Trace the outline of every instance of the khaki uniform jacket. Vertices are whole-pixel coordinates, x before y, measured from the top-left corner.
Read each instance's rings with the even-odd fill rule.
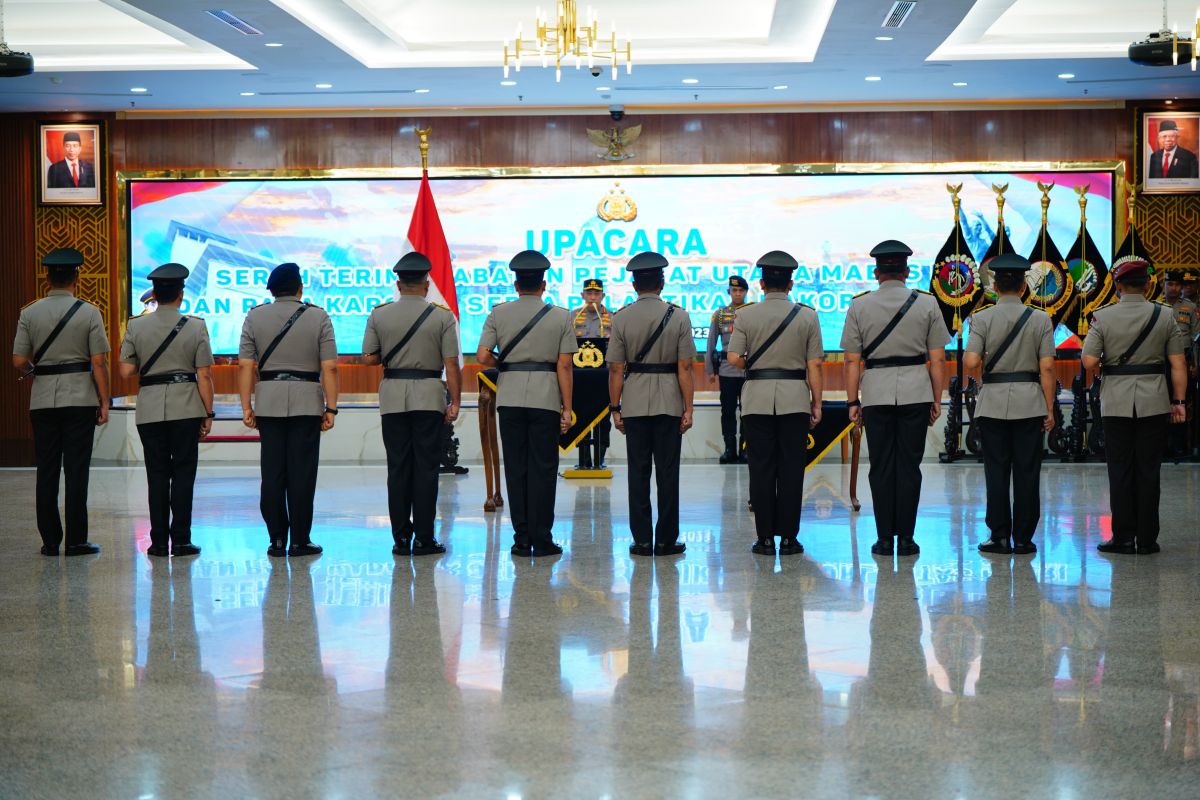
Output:
[[[574,312],[573,319],[575,333],[578,338],[590,339],[609,338],[611,329],[612,313],[606,308],[601,306],[598,315],[591,307],[586,306]]]
[[[1131,365],[1163,364],[1162,373],[1149,375],[1103,375],[1101,387],[1101,417],[1144,417],[1171,413],[1171,407],[1164,355],[1184,354],[1185,338],[1168,309],[1163,309],[1153,330],[1126,364]],[[1149,319],[1153,305],[1142,295],[1124,294],[1119,301],[1096,311],[1084,343],[1083,355],[1101,358],[1103,363],[1114,362],[1124,354]]]
[[[106,353],[110,350],[100,311],[94,305],[84,302],[42,357],[41,366],[90,361],[92,356]],[[31,358],[77,299],[68,290],[51,290],[46,297],[29,305],[20,312],[13,348],[13,355]],[[30,403],[30,410],[71,407],[98,407],[99,399],[91,371],[59,375],[50,375],[33,378]]]
[[[1046,414],[1045,399],[1039,382],[985,384],[980,391],[974,416],[1008,420],[1043,418]],[[1022,372],[1040,372],[1039,359],[1054,356],[1053,322],[1044,311],[1035,309],[1015,340],[1001,358],[993,371],[997,373]],[[995,305],[973,315],[970,320],[970,334],[965,350],[981,355],[985,366],[1027,308],[1016,296],[1001,296]]]
[[[615,314],[607,355],[608,363],[630,363],[652,335],[667,312],[668,304],[656,295],[644,295]],[[637,373],[626,376],[621,402],[623,417],[635,417],[664,415],[682,418],[684,405],[677,374],[655,374]],[[641,363],[673,363],[692,360],[696,353],[689,316],[685,310],[677,307],[667,327]]]
[[[861,353],[887,325],[907,300],[912,290],[897,279],[882,282],[878,289],[858,296],[852,302],[844,325],[841,346],[846,353]],[[949,341],[949,335],[935,298],[921,291],[916,301],[886,340],[879,345],[871,355],[872,359],[890,357],[915,356],[944,347]],[[881,367],[864,371],[861,383],[861,399],[863,406],[882,405],[902,405],[935,402],[927,365],[899,367]]]
[[[332,324],[326,312],[312,305],[296,322],[272,354],[264,369],[270,371],[286,371],[321,372],[321,362],[337,359],[337,349]],[[321,383],[290,381],[259,381],[254,391],[254,410],[258,417],[322,416],[326,404]],[[250,310],[243,324],[239,353],[239,359],[257,361],[299,306],[300,300],[295,297],[281,297]]]
[[[1181,296],[1175,303],[1169,306],[1180,329],[1186,339],[1186,350],[1189,362],[1194,365],[1200,360],[1200,343],[1197,338],[1200,334],[1200,308],[1193,302]]]
[[[803,305],[799,312],[780,336],[753,365],[751,369],[806,369],[808,360],[825,358],[819,322],[815,309]],[[794,306],[785,292],[768,292],[762,302],[739,309],[729,344],[729,351],[747,356],[755,352],[775,332]],[[742,415],[779,415],[811,412],[812,394],[807,380],[747,380],[741,392]]]
[[[457,322],[452,312],[444,307],[435,305],[418,296],[401,296],[398,301],[377,306],[371,313],[367,322],[363,342],[363,353],[383,357],[405,337],[422,313],[432,306],[433,311],[404,347],[384,368],[417,369],[443,371],[445,359],[455,359],[461,354]],[[380,413],[385,414],[423,411],[446,412],[446,387],[440,379],[385,379],[379,387]]]
[[[708,333],[705,364],[706,373],[711,374],[711,365],[718,337],[722,344],[723,353],[738,352],[731,349],[731,339],[735,326],[735,320],[744,309],[755,304],[749,303],[738,306],[730,305],[719,308],[712,316]],[[740,378],[745,376],[744,370],[734,366],[727,360],[722,360],[717,373],[720,377],[729,377]]]
[[[182,419],[203,418],[207,415],[196,382],[139,387],[136,406],[136,425]],[[173,373],[194,373],[198,368],[209,367],[214,363],[206,322],[200,317],[188,317],[188,321],[168,347],[153,364],[148,374],[152,376]],[[158,349],[182,317],[177,307],[159,306],[155,312],[130,319],[120,351],[120,361],[139,367]]]
[[[556,363],[560,354],[573,353],[578,350],[572,316],[566,309],[554,306],[505,358],[508,363],[529,362]],[[561,413],[563,403],[556,372],[500,372],[497,388],[497,406],[541,409]],[[539,295],[523,295],[518,300],[497,305],[486,318],[480,340],[480,348],[501,351],[546,304]]]

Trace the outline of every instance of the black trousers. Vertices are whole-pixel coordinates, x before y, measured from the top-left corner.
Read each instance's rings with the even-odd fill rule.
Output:
[[[1042,417],[1011,420],[979,417],[987,499],[986,522],[993,540],[1025,544],[1031,542],[1040,518],[1040,472],[1043,454]]]
[[[870,406],[862,408],[870,457],[869,481],[871,488],[878,539],[889,539],[894,536],[912,538],[915,529],[922,479],[920,466],[924,453],[930,407],[929,402],[890,406]]]
[[[721,429],[723,437],[732,437],[736,438],[738,430],[737,423],[737,411],[740,405],[740,396],[745,382],[745,378],[718,376],[721,410]],[[745,424],[743,420],[743,434],[745,431]]]
[[[395,543],[408,542],[415,535],[418,541],[429,543],[434,539],[434,523],[437,499],[442,429],[445,417],[443,413],[431,411],[413,411],[401,413],[382,414],[382,435],[387,455],[388,477],[387,482],[389,511]]]
[[[92,454],[97,408],[89,406],[31,410],[30,416],[34,439],[36,466],[36,516],[38,528],[44,545],[55,549],[63,542],[64,530],[58,507],[60,472],[65,476],[65,509],[66,525],[65,542],[68,547],[88,541],[88,524],[87,503],[90,461]]]
[[[775,537],[796,538],[800,523],[810,415],[801,413],[781,415],[749,414],[742,416],[742,427],[747,443],[750,478],[750,499],[754,510],[756,533],[761,541]]]
[[[630,527],[635,544],[643,545],[658,544],[664,546],[676,544],[679,534],[679,478],[682,438],[680,427],[681,418],[667,415],[626,417],[624,421],[627,446]],[[658,519],[652,526],[652,512],[650,486],[652,471],[657,485]]]
[[[559,429],[560,414],[549,410],[517,407],[500,407],[498,412],[510,517],[516,544],[541,546],[551,543],[557,480]]]
[[[257,417],[261,443],[261,488],[260,509],[272,542],[288,542],[294,545],[310,542],[319,457],[321,416],[307,416],[287,417]]]
[[[1103,416],[1106,458],[1110,492],[1112,535],[1114,541],[1145,546],[1156,542],[1159,533],[1160,471],[1165,451],[1169,425],[1169,414],[1138,418]]]
[[[142,424],[137,426],[143,449],[147,478],[151,541],[153,546],[165,546],[170,542],[174,544],[187,544],[191,542],[191,527],[194,487],[198,464],[198,448],[202,418],[185,419]]]

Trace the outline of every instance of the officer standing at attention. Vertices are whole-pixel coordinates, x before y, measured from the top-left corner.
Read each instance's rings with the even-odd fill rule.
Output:
[[[633,257],[627,266],[639,299],[615,313],[608,353],[610,409],[615,427],[627,437],[629,512],[634,543],[630,548],[631,556],[663,556],[684,553],[685,545],[679,542],[679,472],[683,434],[693,426],[694,359],[696,353],[689,314],[682,309],[661,299],[668,261],[659,253],[643,252]],[[650,487],[652,466],[657,488],[658,520],[653,529]]]
[[[526,250],[514,256],[509,265],[516,275],[515,286],[519,299],[496,306],[485,320],[477,355],[478,362],[486,368],[498,368],[497,405],[511,520],[515,532],[511,554],[522,557],[558,555],[563,549],[552,540],[556,491],[559,437],[572,425],[573,353],[578,350],[570,312],[543,300],[546,287],[544,274],[551,264],[539,251]]]
[[[920,550],[914,539],[921,484],[920,464],[924,454],[927,430],[940,417],[940,402],[945,380],[944,348],[950,339],[936,300],[926,292],[907,288],[909,246],[889,239],[876,246],[869,254],[876,259],[875,277],[880,288],[856,296],[848,311],[840,344],[845,352],[847,396],[851,421],[865,426],[870,460],[869,482],[871,487],[878,540],[871,549],[875,555],[916,555]]]
[[[789,300],[797,261],[786,252],[772,251],[759,258],[763,302],[740,309],[727,348],[729,362],[740,370],[745,369],[746,380],[741,397],[743,430],[746,438],[749,463],[751,503],[755,511],[756,543],[751,547],[753,553],[775,556],[774,536],[780,536],[780,555],[800,554],[805,550],[798,540],[809,430],[821,422],[824,352],[819,322],[814,308]]]
[[[435,539],[434,523],[438,493],[439,446],[443,424],[453,423],[459,415],[461,391],[460,350],[457,322],[450,309],[427,301],[431,263],[423,253],[411,252],[402,257],[393,269],[398,278],[399,301],[376,306],[367,320],[363,344],[363,364],[384,364],[383,380],[379,388],[382,435],[388,460],[388,502],[394,542],[392,554],[420,556],[443,553],[446,548]]]
[[[147,478],[151,544],[146,554],[157,557],[198,555],[201,549],[190,541],[194,485],[197,471],[199,440],[212,430],[214,388],[210,369],[213,362],[209,335],[204,319],[180,314],[188,268],[171,262],[150,272],[157,309],[130,319],[120,353],[120,372],[123,378],[140,378],[136,407],[136,424],[143,447]]]
[[[574,314],[575,332],[577,339],[609,340],[612,321],[612,314],[604,304],[605,294],[603,282],[596,278],[589,278],[584,284],[582,296],[585,305]],[[592,452],[595,447],[599,456],[594,466],[600,469],[605,468],[604,455],[608,447],[611,427],[611,420],[606,415],[578,444],[579,462],[575,468],[588,471],[593,468]]]
[[[1197,374],[1197,337],[1200,333],[1200,313],[1195,302],[1184,297],[1182,292],[1186,279],[1192,276],[1182,270],[1170,270],[1165,273],[1164,294],[1161,302],[1170,309],[1171,314],[1185,338],[1185,355],[1188,372],[1187,398],[1189,407],[1194,404],[1194,385]],[[1185,457],[1191,455],[1188,451],[1188,426],[1180,426],[1169,433],[1168,454],[1175,457]]]
[[[1095,312],[1082,352],[1083,365],[1087,370],[1102,369],[1101,402],[1112,519],[1112,539],[1097,546],[1101,552],[1120,554],[1152,554],[1158,552],[1160,484],[1160,469],[1166,446],[1169,422],[1181,423],[1186,419],[1185,392],[1186,383],[1185,338],[1169,311],[1160,304],[1147,302],[1144,293],[1149,277],[1145,263],[1129,262],[1117,266],[1112,275],[1121,299]],[[1164,373],[1169,365],[1170,387]]]
[[[1046,312],[1023,305],[1021,298],[1030,264],[1027,259],[1009,252],[990,261],[998,303],[973,315],[963,363],[968,371],[983,367],[982,386],[975,412],[981,432],[987,499],[986,521],[991,538],[978,546],[980,552],[1002,554],[1031,554],[1038,551],[1032,540],[1040,518],[1040,473],[1043,451],[1043,435],[1055,426],[1054,405],[1056,392],[1054,326]]]
[[[731,361],[730,339],[734,329],[734,322],[739,310],[751,304],[744,303],[748,290],[748,282],[744,277],[735,275],[730,277],[729,284],[730,304],[716,310],[712,316],[708,334],[705,373],[710,379],[715,373],[718,378],[720,394],[722,435],[725,449],[719,458],[721,465],[746,461],[738,435],[737,413],[745,380],[745,372]],[[719,338],[721,350],[715,349]]]
[[[273,269],[266,284],[274,302],[257,306],[248,313],[243,326],[239,351],[239,388],[245,426],[259,431],[261,443],[261,510],[270,538],[269,557],[318,555],[323,549],[310,541],[319,459],[320,433],[334,428],[339,390],[336,344],[332,324],[325,310],[302,301],[303,285],[299,266],[285,262]]]
[[[75,249],[55,249],[43,259],[50,287],[48,295],[21,310],[13,347],[13,366],[33,379],[30,401],[30,415],[36,459],[36,512],[38,529],[43,541],[41,555],[57,557],[64,533],[58,507],[60,471],[65,475],[65,556],[97,554],[100,546],[88,542],[87,497],[94,428],[108,421],[110,398],[106,356],[110,349],[99,309],[74,296],[83,255]]]

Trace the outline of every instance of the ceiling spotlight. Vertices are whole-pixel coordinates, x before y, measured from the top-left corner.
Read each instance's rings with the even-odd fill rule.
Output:
[[[964,87],[968,85],[966,82],[960,82],[954,82],[952,85],[956,87]]]
[[[149,90],[144,87],[133,87],[129,90],[134,93],[145,93]]]
[[[430,92],[431,90],[427,88],[419,88],[414,90],[416,94],[426,94]]]
[[[1169,99],[1167,100],[1165,100],[1165,104],[1169,104],[1167,105],[1173,104],[1174,101]]]
[[[606,92],[611,91],[611,87],[606,86],[602,86],[600,87],[596,87],[596,91],[601,92]]]
[[[278,42],[268,42],[263,45],[269,47],[275,48],[284,46],[283,44]]]
[[[242,91],[244,92],[240,92],[240,96],[247,97],[255,96],[256,93],[251,91]]]
[[[1068,80],[1075,78],[1075,73],[1061,73],[1056,76],[1060,79]]]
[[[789,88],[788,85],[777,85],[772,88],[775,90],[785,90]]]
[[[893,41],[894,37],[888,36],[876,36],[875,39],[877,41]]]
[[[693,78],[686,78],[682,80],[682,84],[693,85],[699,83],[699,79]]]
[[[518,85],[516,81],[509,80],[505,80],[500,82],[500,86],[513,86]]]
[[[869,82],[878,82],[883,79],[879,76],[865,76],[865,80]]]
[[[319,83],[315,84],[315,88],[320,89],[330,89],[333,85],[329,83]]]

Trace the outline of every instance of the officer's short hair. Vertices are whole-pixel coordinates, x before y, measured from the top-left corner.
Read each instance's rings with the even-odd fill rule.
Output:
[[[649,269],[633,273],[633,287],[638,291],[651,291],[661,289],[665,286],[665,277],[664,272],[660,269]]]
[[[428,273],[412,272],[398,273],[398,282],[405,287],[421,287],[428,278]]]
[[[522,291],[535,291],[539,289],[544,281],[544,272],[517,272],[515,280],[516,287]]]
[[[175,302],[182,294],[184,287],[184,281],[154,281],[154,297],[157,302],[161,304],[167,304]]]
[[[1024,272],[1008,270],[1009,271],[997,271],[993,273],[995,287],[998,291],[1007,292],[1015,292],[1020,290],[1026,282],[1026,276]]]
[[[1119,278],[1117,282],[1119,286],[1134,290],[1144,290],[1148,283],[1148,275],[1144,274]]]
[[[761,279],[765,288],[769,290],[786,290],[789,282],[792,278],[793,270],[764,267],[762,270]]]
[[[77,279],[77,270],[75,267],[59,266],[51,266],[47,268],[47,278],[49,283],[52,288],[61,288],[69,286]]]

